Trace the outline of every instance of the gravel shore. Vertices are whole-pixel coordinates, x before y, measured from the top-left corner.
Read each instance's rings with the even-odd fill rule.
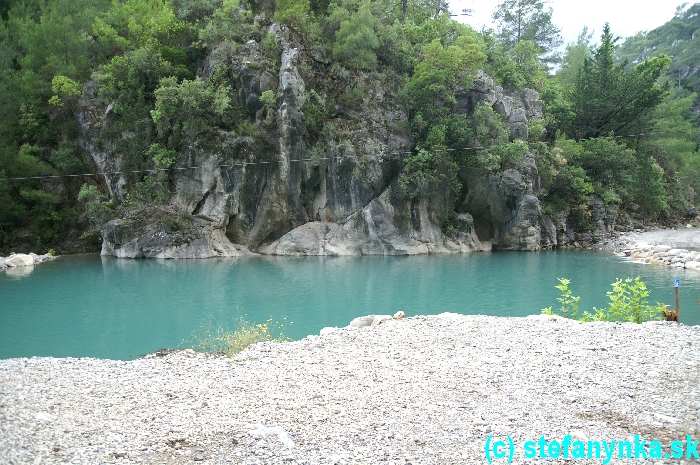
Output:
[[[664,265],[675,268],[700,271],[700,228],[688,228],[684,229],[671,229],[626,233],[608,242],[608,249],[620,256],[627,257],[636,262]]]
[[[640,324],[587,323],[549,317],[505,318],[446,314],[387,321],[372,327],[331,331],[295,342],[257,344],[234,359],[186,350],[129,361],[41,358],[0,360],[0,464],[58,463],[83,464],[113,463],[214,464],[484,464],[484,442],[489,434],[502,437],[510,434],[516,443],[527,438],[574,436],[583,440],[625,438],[637,434],[666,441],[700,433],[700,328],[662,322]]]

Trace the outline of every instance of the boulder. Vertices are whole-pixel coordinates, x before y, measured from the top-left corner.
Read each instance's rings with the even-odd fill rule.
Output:
[[[246,248],[232,244],[228,239],[221,225],[204,218],[178,215],[157,209],[139,212],[139,216],[126,219],[112,220],[105,225],[102,232],[103,238],[102,255],[109,255],[121,258],[194,258],[235,257],[252,254]]]
[[[15,267],[34,266],[35,262],[34,258],[28,254],[13,254],[5,259],[4,263],[7,267],[11,268]]]
[[[350,322],[348,326],[352,328],[358,328],[374,326],[380,324],[385,321],[392,319],[391,315],[367,315],[365,316],[357,317]]]

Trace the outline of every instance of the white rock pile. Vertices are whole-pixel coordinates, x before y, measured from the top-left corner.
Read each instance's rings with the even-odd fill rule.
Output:
[[[13,268],[22,268],[29,267],[55,259],[56,256],[49,254],[40,255],[32,253],[26,254],[17,254],[13,253],[6,257],[0,257],[0,272]]]
[[[184,350],[130,361],[64,358],[0,359],[0,464],[113,464],[368,465],[457,465],[485,463],[484,445],[489,434],[504,441],[508,434],[516,444],[543,436],[560,439],[569,434],[581,440],[629,439],[635,434],[667,442],[700,433],[700,327],[659,321],[641,324],[585,323],[549,317],[505,318],[444,314],[436,316],[405,318],[372,317],[321,336],[311,336],[297,342],[256,344],[233,358]],[[552,464],[570,461],[524,460],[521,449],[514,455],[514,463]],[[674,459],[655,463],[684,463]]]
[[[669,266],[674,268],[694,270],[700,271],[700,251],[695,251],[682,248],[675,248],[671,245],[650,243],[640,240],[633,236],[623,236],[618,238],[616,244],[617,254],[628,258],[636,262]]]

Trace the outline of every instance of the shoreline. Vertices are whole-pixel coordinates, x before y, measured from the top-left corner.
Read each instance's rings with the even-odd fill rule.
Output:
[[[658,322],[639,324],[587,323],[542,316],[515,318],[446,314],[399,319],[385,319],[366,327],[334,329],[293,342],[254,344],[234,358],[185,350],[128,361],[90,359],[20,358],[0,361],[0,460],[11,463],[120,463],[209,464],[260,463],[271,464],[436,463],[452,465],[483,462],[483,443],[488,434],[511,435],[517,441],[537,436],[562,437],[567,434],[594,439],[626,438],[635,433],[670,441],[699,431],[700,327]]]
[[[671,229],[656,229],[624,233],[608,241],[606,245],[610,252],[617,256],[626,258],[635,263],[659,265],[677,269],[700,271],[700,228]]]

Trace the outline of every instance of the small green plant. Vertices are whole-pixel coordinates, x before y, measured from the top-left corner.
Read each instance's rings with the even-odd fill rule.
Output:
[[[259,98],[260,101],[265,107],[270,108],[274,108],[276,101],[276,95],[274,91],[272,90],[267,90],[263,92]]]
[[[666,305],[660,304],[652,305],[647,301],[650,293],[645,283],[638,276],[636,278],[618,279],[613,283],[611,291],[607,292],[609,302],[607,308],[598,308],[594,307],[592,311],[580,311],[580,296],[574,296],[570,287],[571,281],[566,278],[559,278],[558,283],[555,287],[561,293],[557,300],[560,305],[558,312],[551,306],[542,309],[541,313],[547,315],[558,314],[562,316],[586,322],[597,321],[612,321],[641,323],[647,321],[660,319]]]
[[[579,296],[575,296],[570,286],[571,282],[568,278],[558,278],[558,284],[554,287],[559,290],[560,295],[557,299],[560,305],[558,312],[559,315],[569,318],[578,319],[581,297]],[[544,308],[541,313],[551,315],[556,314],[552,306]]]
[[[198,343],[195,347],[197,350],[205,352],[217,352],[225,354],[226,356],[233,357],[255,343],[274,341],[281,342],[286,340],[282,335],[274,336],[272,328],[279,329],[280,324],[275,324],[270,320],[264,323],[255,324],[242,319],[234,330],[227,330],[220,328],[215,331],[200,338]],[[278,331],[274,331],[281,333],[281,329]]]
[[[660,304],[654,305],[649,304],[648,299],[650,293],[645,283],[639,277],[622,280],[618,279],[612,285],[612,290],[607,293],[609,300],[609,304],[607,310],[607,321],[625,321],[639,323],[651,320],[659,319],[665,305]]]

